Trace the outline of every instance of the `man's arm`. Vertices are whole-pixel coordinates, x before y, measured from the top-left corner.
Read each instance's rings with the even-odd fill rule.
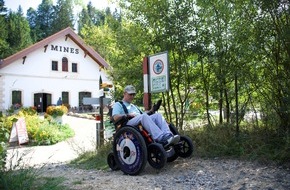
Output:
[[[127,117],[127,114],[118,114],[113,116],[114,121],[117,121],[123,117]]]
[[[118,114],[113,116],[114,121],[116,121],[122,118],[122,117],[126,117],[126,118],[130,119],[136,116],[136,114],[134,113],[130,113],[128,114]]]
[[[124,110],[123,105],[120,104],[122,103],[118,103],[118,105],[116,105],[115,110],[116,108],[115,113],[113,108],[113,117],[114,121],[116,121],[122,118],[123,117],[127,117],[125,118],[130,119],[134,117],[139,114],[143,114],[142,113],[138,107],[136,105],[132,104],[131,105],[131,109],[127,111],[130,112],[126,114]]]
[[[117,102],[113,105],[112,116],[114,121],[117,121],[123,117],[127,115],[126,114],[121,104],[122,103]]]

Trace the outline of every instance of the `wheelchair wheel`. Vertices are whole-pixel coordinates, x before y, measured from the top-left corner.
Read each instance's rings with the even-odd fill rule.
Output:
[[[114,171],[119,170],[119,168],[115,160],[114,153],[112,152],[110,152],[107,157],[107,162],[110,168]]]
[[[178,144],[175,146],[175,150],[178,156],[182,157],[183,158],[189,157],[193,153],[194,147],[192,140],[189,137],[185,136],[180,136],[180,140]]]
[[[140,173],[144,168],[147,162],[147,148],[145,142],[145,141],[139,131],[138,131],[134,128],[130,126],[125,126],[121,128],[120,128],[115,135],[113,146],[113,149],[115,160],[119,168],[126,174],[132,175],[136,175]]]
[[[171,162],[175,161],[178,157],[178,155],[175,150],[174,147],[170,147],[170,149],[165,151],[168,153],[167,154],[167,162]]]
[[[162,145],[158,143],[151,143],[153,144],[149,144],[148,149],[148,161],[151,166],[156,169],[160,169],[164,167],[166,163],[166,159],[167,159],[166,153]]]

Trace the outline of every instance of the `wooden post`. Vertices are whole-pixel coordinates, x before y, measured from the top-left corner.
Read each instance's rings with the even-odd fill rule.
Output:
[[[103,99],[105,95],[105,93],[102,93],[104,94],[99,97],[100,105],[99,114],[100,112],[100,132],[99,130],[100,136],[100,141],[99,139],[100,145],[103,145],[104,143],[104,129],[103,114]],[[103,89],[102,88],[102,79],[100,75],[99,84],[99,90]]]
[[[143,102],[145,110],[150,110],[151,108],[151,93],[149,93],[149,80],[148,82],[149,76],[148,61],[148,57],[144,57],[143,62],[143,78],[144,84],[143,82],[144,87],[144,91]]]

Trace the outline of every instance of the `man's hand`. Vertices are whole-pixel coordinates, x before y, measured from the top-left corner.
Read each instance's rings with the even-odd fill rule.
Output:
[[[130,119],[136,116],[136,114],[134,113],[129,113],[131,114],[127,114],[128,119]]]

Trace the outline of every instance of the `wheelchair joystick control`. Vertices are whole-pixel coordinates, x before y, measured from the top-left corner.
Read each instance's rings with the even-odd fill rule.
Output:
[[[156,104],[153,105],[153,112],[156,112],[160,107],[162,102],[161,98],[160,100],[158,100]]]

